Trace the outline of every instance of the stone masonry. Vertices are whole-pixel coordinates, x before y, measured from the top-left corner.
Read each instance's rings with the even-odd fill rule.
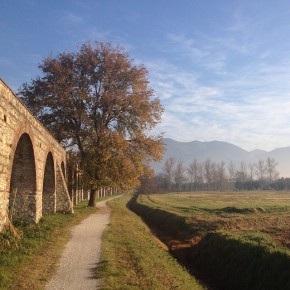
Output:
[[[0,78],[0,233],[9,219],[13,221],[18,220],[23,220],[34,223],[39,221],[43,214],[55,213],[57,211],[73,212],[72,203],[67,189],[66,180],[66,152],[61,146],[45,128],[31,113],[6,84]]]

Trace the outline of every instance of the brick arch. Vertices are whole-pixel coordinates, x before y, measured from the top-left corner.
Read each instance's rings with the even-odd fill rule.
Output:
[[[25,132],[26,133],[21,134],[13,152],[13,158],[11,158],[11,172],[9,185],[9,207],[10,215],[13,220],[19,220],[34,221],[36,213],[36,168],[34,151],[33,144],[31,138],[29,134]]]
[[[7,182],[7,191],[10,192],[10,187],[12,170],[13,162],[16,150],[16,148],[20,139],[23,134],[28,134],[32,143],[33,147],[33,151],[34,149],[34,135],[32,130],[31,127],[28,122],[25,122],[19,126],[18,130],[15,131],[14,137],[11,145],[10,146],[11,148],[9,156],[8,173],[9,171]]]
[[[55,212],[56,202],[56,180],[55,167],[55,163],[52,152],[50,151],[49,151],[46,157],[45,165],[43,175],[43,181],[42,202],[42,213],[45,214],[50,214]]]
[[[61,170],[64,177],[65,179],[66,177],[66,170],[64,162],[65,161],[61,161]]]

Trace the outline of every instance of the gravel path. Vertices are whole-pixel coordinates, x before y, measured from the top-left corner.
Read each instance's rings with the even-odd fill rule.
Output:
[[[91,215],[80,224],[74,227],[72,231],[72,238],[67,244],[60,260],[58,271],[52,279],[46,286],[45,290],[85,290],[96,289],[100,282],[95,277],[96,268],[100,258],[101,248],[101,237],[103,232],[110,220],[110,210],[105,201],[97,202],[97,206],[101,208],[99,212]]]

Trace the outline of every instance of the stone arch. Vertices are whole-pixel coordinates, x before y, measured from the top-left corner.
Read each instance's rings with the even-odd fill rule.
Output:
[[[10,185],[9,206],[10,216],[12,220],[25,220],[29,222],[35,222],[36,212],[36,171],[34,151],[32,142],[30,137],[28,133],[23,133],[20,137],[17,143],[13,159],[11,175],[10,180]]]
[[[44,171],[43,185],[42,202],[42,213],[44,214],[48,214],[55,213],[56,193],[55,195],[56,190],[55,173],[55,169],[53,156],[51,152],[49,152],[46,159]]]

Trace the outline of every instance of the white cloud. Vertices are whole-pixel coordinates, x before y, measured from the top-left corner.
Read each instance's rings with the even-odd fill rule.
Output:
[[[70,25],[77,26],[81,24],[83,24],[84,20],[82,17],[75,14],[71,12],[67,11],[63,13],[62,19],[65,24]]]
[[[199,71],[199,74],[193,74],[186,68],[182,69],[164,60],[152,62],[148,66],[151,77],[151,83],[157,95],[165,106],[166,113],[158,130],[165,131],[165,136],[181,141],[191,141],[195,139],[204,141],[221,140],[230,142],[249,150],[258,148],[267,150],[290,145],[290,82],[287,80],[290,74],[290,63],[286,60],[274,65],[264,62],[259,62],[255,60],[250,64],[240,66],[224,76],[218,75],[210,80],[203,80],[205,72]]]
[[[197,47],[197,42],[195,39],[191,38],[187,38],[182,34],[169,34],[167,37],[168,39],[172,44],[179,45],[183,52],[185,52],[190,58],[199,59],[200,59],[204,57],[208,54],[207,51],[201,49]]]

